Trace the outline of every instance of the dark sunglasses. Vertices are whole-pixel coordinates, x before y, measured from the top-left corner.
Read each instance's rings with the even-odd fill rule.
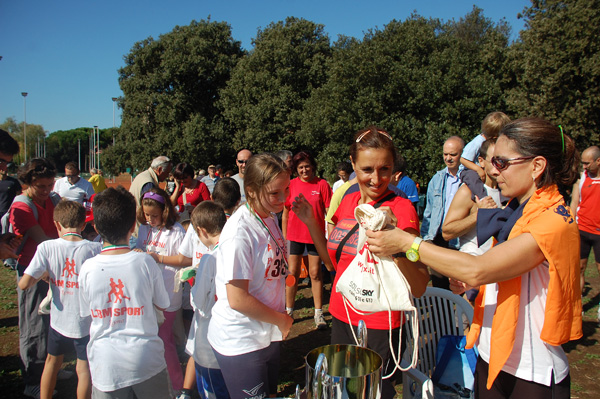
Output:
[[[249,161],[247,160],[237,160],[238,163],[243,164],[247,163]]]
[[[521,161],[530,160],[534,158],[535,158],[535,156],[523,157],[512,158],[506,159],[493,156],[491,160],[492,165],[499,171],[502,171],[506,169],[512,164],[516,161]]]

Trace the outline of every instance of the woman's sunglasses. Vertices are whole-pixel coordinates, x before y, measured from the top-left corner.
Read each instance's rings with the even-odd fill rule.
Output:
[[[529,160],[535,158],[535,156],[523,157],[512,158],[506,159],[493,156],[491,160],[492,165],[499,171],[502,171],[506,169],[512,164],[516,161],[522,161]]]

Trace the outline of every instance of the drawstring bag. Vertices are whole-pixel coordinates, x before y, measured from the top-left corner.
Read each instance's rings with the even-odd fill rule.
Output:
[[[400,367],[400,345],[399,345],[397,357],[393,350],[391,329],[392,325],[391,315],[392,311],[401,311],[414,314],[411,318],[413,335],[417,340],[419,335],[419,328],[417,320],[417,310],[414,305],[410,287],[406,279],[392,258],[388,256],[380,258],[369,250],[366,240],[366,230],[379,231],[392,221],[386,212],[379,210],[368,204],[361,204],[355,210],[355,217],[359,225],[359,234],[356,256],[340,277],[336,286],[336,291],[341,293],[349,322],[350,318],[348,307],[358,314],[365,315],[377,312],[387,311],[389,316],[390,345],[392,356],[396,365],[393,371],[383,378],[389,378],[398,369],[405,371],[416,366],[418,345],[413,345],[414,350],[411,365],[404,369]],[[402,336],[402,326],[400,326],[400,336]]]

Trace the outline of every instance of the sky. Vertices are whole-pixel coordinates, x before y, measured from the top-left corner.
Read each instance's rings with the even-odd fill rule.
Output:
[[[170,32],[177,25],[181,26],[210,17],[211,21],[225,21],[231,25],[233,39],[241,41],[243,48],[250,50],[258,29],[292,16],[323,24],[331,40],[335,41],[340,34],[361,39],[370,28],[382,28],[393,19],[403,21],[415,11],[420,15],[444,20],[459,19],[471,11],[474,5],[482,8],[485,16],[497,22],[504,18],[512,28],[512,40],[516,39],[525,22],[516,16],[531,4],[529,0],[480,1],[468,0],[372,0],[368,1],[340,0],[143,0],[0,0],[0,124],[10,116],[22,123],[26,116],[27,123],[42,125],[47,133],[81,127],[98,126],[102,129],[113,127],[113,98],[123,95],[118,83],[118,69],[124,66],[123,58],[138,41]],[[120,126],[120,111],[115,107],[115,126]],[[25,99],[21,92],[29,93]]]

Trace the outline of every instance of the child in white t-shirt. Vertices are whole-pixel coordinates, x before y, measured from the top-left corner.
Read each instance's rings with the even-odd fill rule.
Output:
[[[212,308],[216,300],[215,282],[216,266],[216,251],[221,231],[226,221],[225,212],[221,206],[212,201],[204,201],[193,210],[191,217],[192,225],[203,245],[209,248],[209,252],[203,255],[198,265],[195,282],[191,292],[193,305],[195,310],[194,323],[194,335],[190,337],[193,343],[192,354],[195,364],[197,386],[202,399],[230,399],[227,388],[217,361],[207,338],[208,327],[210,320]]]
[[[169,390],[169,382],[164,355],[164,345],[158,334],[158,324],[155,309],[163,310],[169,307],[169,297],[165,288],[162,272],[150,255],[129,250],[129,239],[135,229],[136,202],[133,196],[122,187],[105,189],[95,197],[93,212],[96,228],[103,241],[101,254],[88,260],[82,266],[79,278],[81,309],[81,316],[91,316],[90,339],[87,349],[92,380],[92,395],[94,399],[114,399],[124,397],[135,397],[147,399],[163,399],[171,397]]]
[[[51,288],[52,298],[50,314],[50,328],[47,347],[48,353],[40,383],[40,397],[51,398],[55,388],[57,376],[62,364],[65,352],[75,346],[77,357],[76,371],[78,378],[77,399],[91,398],[91,381],[86,348],[89,338],[90,317],[80,317],[80,309],[78,276],[84,261],[100,253],[101,245],[82,239],[81,232],[85,224],[85,208],[76,201],[61,200],[54,209],[54,222],[60,238],[40,243],[33,258],[19,282],[19,288],[25,290],[35,285],[41,278],[48,279]]]
[[[216,396],[210,393],[219,392],[215,381],[207,381],[207,376],[203,377],[201,373],[196,374],[196,364],[194,356],[199,319],[202,317],[195,308],[186,346],[186,353],[190,355],[184,378],[184,387],[181,394],[177,399],[191,399],[193,396],[192,390],[197,390],[204,391],[199,394],[205,398],[212,398]],[[241,197],[239,185],[236,180],[227,177],[218,180],[211,195],[213,201],[222,207],[227,219],[233,213],[239,204]],[[188,229],[183,242],[179,249],[180,257],[177,261],[180,262],[185,258],[191,263],[193,258],[193,267],[197,270],[202,257],[210,251],[198,237],[195,227],[192,224]],[[212,363],[210,367],[218,368],[218,364]],[[212,349],[209,345],[207,348],[212,355]],[[204,339],[206,340],[206,331],[203,332]],[[209,319],[206,319],[206,327],[208,324]],[[218,397],[224,397],[221,393]]]
[[[185,235],[185,229],[176,221],[178,216],[166,192],[159,188],[152,188],[142,196],[141,205],[137,210],[137,221],[140,223],[136,247],[139,250],[149,253],[158,264],[162,271],[165,287],[169,295],[170,305],[164,312],[164,322],[160,325],[158,335],[163,340],[165,351],[165,358],[172,387],[177,392],[181,391],[183,384],[183,374],[176,347],[175,337],[173,331],[177,311],[182,307],[182,292],[179,281],[175,282],[175,275],[178,268],[165,264],[164,257],[176,255]],[[180,318],[178,323],[182,323]]]
[[[293,320],[285,311],[285,281],[288,274],[284,239],[274,214],[282,211],[289,191],[289,173],[284,162],[270,154],[259,154],[251,157],[246,165],[244,181],[247,204],[241,207],[230,217],[222,231],[216,256],[217,260],[216,289],[217,301],[213,308],[208,331],[208,339],[214,351],[232,399],[248,398],[248,392],[257,397],[276,395],[280,360],[280,343],[290,332]]]

